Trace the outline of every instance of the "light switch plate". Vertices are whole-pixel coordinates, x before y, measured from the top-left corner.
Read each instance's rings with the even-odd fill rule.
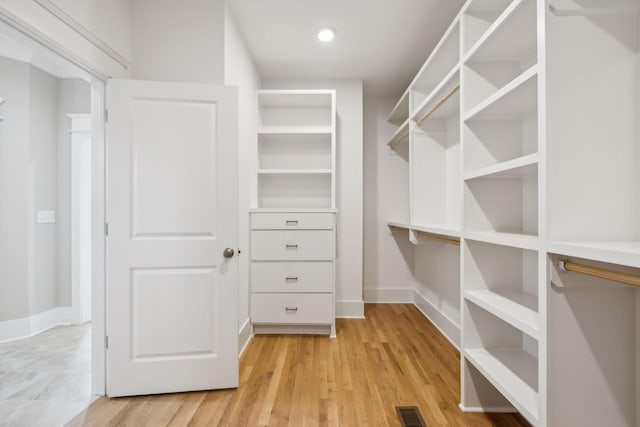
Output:
[[[41,210],[37,212],[37,223],[42,224],[55,223],[55,211],[53,210]]]

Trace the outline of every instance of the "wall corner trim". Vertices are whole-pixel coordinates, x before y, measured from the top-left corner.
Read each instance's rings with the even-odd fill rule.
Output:
[[[52,0],[32,0],[35,2],[86,40],[92,44],[121,65],[126,69],[129,69],[131,65],[130,61],[93,33],[58,6]]]
[[[0,343],[21,338],[26,338],[40,333],[59,325],[67,325],[72,324],[73,313],[71,307],[57,307],[28,317],[0,322]]]
[[[459,325],[445,314],[430,301],[418,292],[419,291],[414,290],[414,304],[423,314],[457,350],[460,350],[460,335],[461,333]]]
[[[249,343],[253,337],[252,329],[252,325],[248,317],[240,328],[238,336],[238,347],[239,351],[238,356],[239,357],[243,354]]]
[[[365,303],[391,303],[398,304],[396,303],[409,304],[414,303],[413,288],[367,288],[365,287],[363,291]]]
[[[364,319],[364,301],[360,300],[361,301],[336,301],[335,311],[336,315],[336,318],[351,318]]]

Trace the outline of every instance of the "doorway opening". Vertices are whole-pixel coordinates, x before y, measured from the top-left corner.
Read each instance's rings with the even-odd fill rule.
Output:
[[[0,293],[0,418],[10,424],[35,425],[43,422],[63,425],[84,408],[98,395],[104,394],[104,125],[104,81],[43,46],[35,38],[4,23],[0,23],[0,118]]]

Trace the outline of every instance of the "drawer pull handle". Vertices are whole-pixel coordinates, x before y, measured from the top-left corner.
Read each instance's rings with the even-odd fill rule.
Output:
[[[297,312],[298,308],[296,307],[292,308],[288,307],[285,307],[285,311],[288,312]]]
[[[286,277],[285,280],[288,281],[298,281],[298,277]]]
[[[289,249],[297,249],[298,247],[297,243],[296,245],[288,245],[290,244],[286,245],[286,248]]]
[[[298,224],[298,220],[286,220],[286,225],[296,225]]]

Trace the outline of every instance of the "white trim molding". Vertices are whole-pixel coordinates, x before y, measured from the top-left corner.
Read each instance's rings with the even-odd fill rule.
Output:
[[[414,304],[422,313],[442,334],[446,338],[447,338],[456,349],[460,350],[460,328],[458,324],[443,313],[421,294],[414,290]]]
[[[33,0],[39,5],[82,37],[121,65],[126,69],[129,69],[131,65],[130,61],[93,33],[58,6],[52,0]]]
[[[73,313],[71,307],[57,307],[28,317],[0,322],[0,343],[17,339],[29,337],[40,333],[57,326],[62,325],[67,325],[72,324]]]
[[[51,51],[68,61],[74,64],[82,70],[103,81],[107,80],[108,76],[61,44],[51,38],[16,16],[3,6],[0,6],[0,21],[6,24],[13,29],[26,36],[38,44]]]
[[[518,412],[515,408],[511,407],[465,407],[461,402],[459,405],[460,410],[466,413],[516,413]]]
[[[365,303],[414,303],[413,294],[413,289],[409,288],[364,288],[363,294]]]
[[[336,318],[351,318],[364,319],[364,301],[336,301],[335,314],[336,312]]]
[[[238,356],[240,357],[244,352],[249,343],[253,337],[252,325],[249,318],[247,318],[242,326],[239,331],[238,342],[239,353]]]

